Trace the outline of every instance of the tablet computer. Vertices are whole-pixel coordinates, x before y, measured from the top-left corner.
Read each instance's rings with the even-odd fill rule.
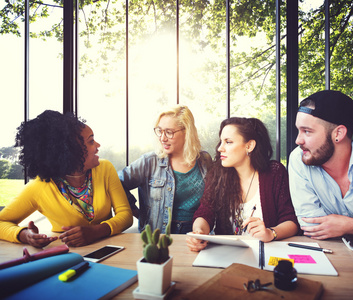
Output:
[[[187,235],[194,238],[207,241],[213,243],[225,245],[235,246],[242,247],[249,247],[249,245],[245,242],[248,240],[254,240],[254,238],[247,236],[226,235],[211,235],[197,234],[190,232]]]

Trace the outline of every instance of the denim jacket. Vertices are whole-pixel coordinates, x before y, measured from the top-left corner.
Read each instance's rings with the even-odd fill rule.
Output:
[[[138,159],[122,170],[117,172],[125,190],[132,209],[136,208],[136,199],[129,191],[138,187],[139,203],[139,231],[143,230],[146,224],[150,224],[152,231],[156,228],[160,228],[162,234],[165,231],[168,220],[168,208],[173,209],[174,196],[175,192],[175,181],[172,167],[170,166],[168,157],[160,158],[152,151],[143,155]],[[208,169],[212,161],[211,157],[206,151],[201,151],[198,160],[198,165],[202,176],[204,180]]]

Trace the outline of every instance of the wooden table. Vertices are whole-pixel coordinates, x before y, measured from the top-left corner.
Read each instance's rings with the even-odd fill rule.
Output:
[[[326,254],[340,276],[299,275],[297,276],[323,282],[324,289],[322,299],[353,299],[353,252],[346,247],[340,239],[325,241],[318,241],[319,245],[324,248],[332,249],[334,254]],[[180,299],[200,285],[221,271],[223,269],[192,267],[192,264],[198,253],[191,252],[186,245],[186,235],[173,235],[173,243],[170,248],[170,253],[173,257],[173,267],[172,280],[176,282],[176,287],[169,299]],[[125,250],[101,262],[103,264],[130,269],[136,270],[136,262],[142,255],[142,242],[138,233],[126,233],[111,237],[106,239],[85,247],[70,248],[70,251],[84,255],[102,246],[110,244],[125,246]],[[21,257],[24,245],[0,241],[0,262]],[[137,282],[115,297],[114,299],[133,299],[132,291],[138,286]],[[303,242],[316,242],[306,237],[294,237],[286,240],[288,241]],[[30,246],[26,246],[30,254],[41,251]],[[56,241],[47,247],[51,247],[59,245],[61,241]]]

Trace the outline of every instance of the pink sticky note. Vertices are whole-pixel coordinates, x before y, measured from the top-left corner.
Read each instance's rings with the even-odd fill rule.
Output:
[[[309,255],[289,255],[287,256],[291,259],[294,259],[294,263],[311,264],[316,264],[316,261]]]

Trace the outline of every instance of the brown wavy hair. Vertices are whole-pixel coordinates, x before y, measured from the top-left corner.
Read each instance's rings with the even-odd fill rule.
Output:
[[[205,195],[207,195],[204,200],[210,203],[215,209],[216,214],[223,212],[222,218],[236,217],[234,216],[239,213],[239,208],[242,201],[243,190],[242,192],[239,176],[237,170],[232,167],[223,167],[221,163],[220,154],[217,149],[220,147],[221,141],[217,145],[216,150],[216,154],[213,166],[207,174],[206,179],[207,183],[206,186]],[[259,119],[253,118],[247,118],[234,117],[223,120],[220,126],[219,135],[220,137],[224,127],[228,125],[232,125],[236,127],[239,133],[243,138],[245,143],[251,140],[256,140],[256,145],[250,155],[250,162],[254,169],[260,173],[265,171],[269,168],[271,156],[272,156],[273,152],[268,132],[264,124]]]

